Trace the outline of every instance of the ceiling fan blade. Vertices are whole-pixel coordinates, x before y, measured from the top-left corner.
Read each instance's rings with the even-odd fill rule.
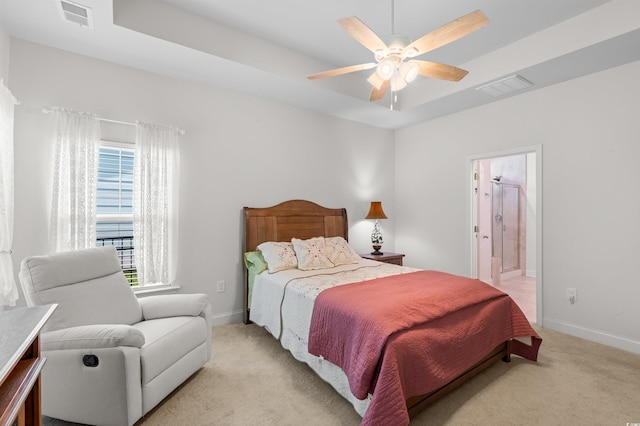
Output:
[[[343,18],[337,21],[351,36],[365,47],[374,53],[380,50],[385,50],[387,47],[385,43],[365,24],[356,17],[352,16],[353,17]]]
[[[372,86],[378,89],[380,89],[385,80],[378,75],[377,71],[374,71],[367,80]]]
[[[417,60],[411,61],[417,63],[419,67],[418,73],[423,76],[433,78],[457,82],[467,75],[468,71],[449,65],[433,62]]]
[[[408,57],[414,57],[435,49],[459,39],[485,26],[489,22],[482,11],[478,10],[469,14],[459,18],[444,25],[416,40],[405,47],[404,54]]]
[[[335,69],[330,70],[307,76],[308,79],[313,80],[322,78],[331,77],[344,74],[373,68],[378,64],[375,63],[369,63],[363,64],[356,65]]]
[[[383,98],[390,84],[390,80],[385,80],[381,85],[379,89],[375,87],[373,87],[370,95],[370,99],[368,100],[372,101],[370,102],[377,101]]]

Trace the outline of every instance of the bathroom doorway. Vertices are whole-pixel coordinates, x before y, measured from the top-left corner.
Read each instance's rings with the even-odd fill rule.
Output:
[[[541,242],[540,197],[541,167],[539,163],[541,146],[527,149],[493,153],[470,158],[472,181],[472,266],[473,276],[509,294],[522,309],[530,322],[541,323],[542,316],[541,295]]]

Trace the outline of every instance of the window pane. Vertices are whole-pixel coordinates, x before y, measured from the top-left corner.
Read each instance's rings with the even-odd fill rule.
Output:
[[[123,271],[131,285],[138,285],[134,255],[132,214],[133,186],[133,172],[134,154],[133,150],[114,147],[101,146],[99,154],[96,212],[98,217],[96,225],[97,237],[96,246],[112,245],[116,247]],[[119,219],[112,219],[106,218],[102,215],[118,215]],[[126,220],[121,220],[124,215]]]
[[[111,245],[115,246],[125,276],[131,285],[138,285],[137,274],[135,263],[133,239],[133,222],[98,222],[96,225],[96,235],[97,233],[96,243],[97,247]]]
[[[134,154],[133,150],[109,147],[101,147],[99,155],[98,177],[97,190],[97,214],[132,214],[133,184],[133,168]]]

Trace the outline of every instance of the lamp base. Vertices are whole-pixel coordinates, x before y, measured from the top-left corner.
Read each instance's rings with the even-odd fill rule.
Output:
[[[383,255],[384,253],[380,251],[380,250],[382,246],[380,245],[374,245],[371,247],[375,250],[374,251],[370,253],[373,255]]]

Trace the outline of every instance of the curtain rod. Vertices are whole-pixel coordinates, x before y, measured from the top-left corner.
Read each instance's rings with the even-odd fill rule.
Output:
[[[136,123],[109,119],[97,116],[99,117],[97,118],[101,121],[118,124],[133,126],[136,126]],[[48,113],[52,112],[55,108],[51,107],[43,107],[43,111],[44,113]],[[177,128],[176,129],[182,136],[186,133],[183,129]]]

